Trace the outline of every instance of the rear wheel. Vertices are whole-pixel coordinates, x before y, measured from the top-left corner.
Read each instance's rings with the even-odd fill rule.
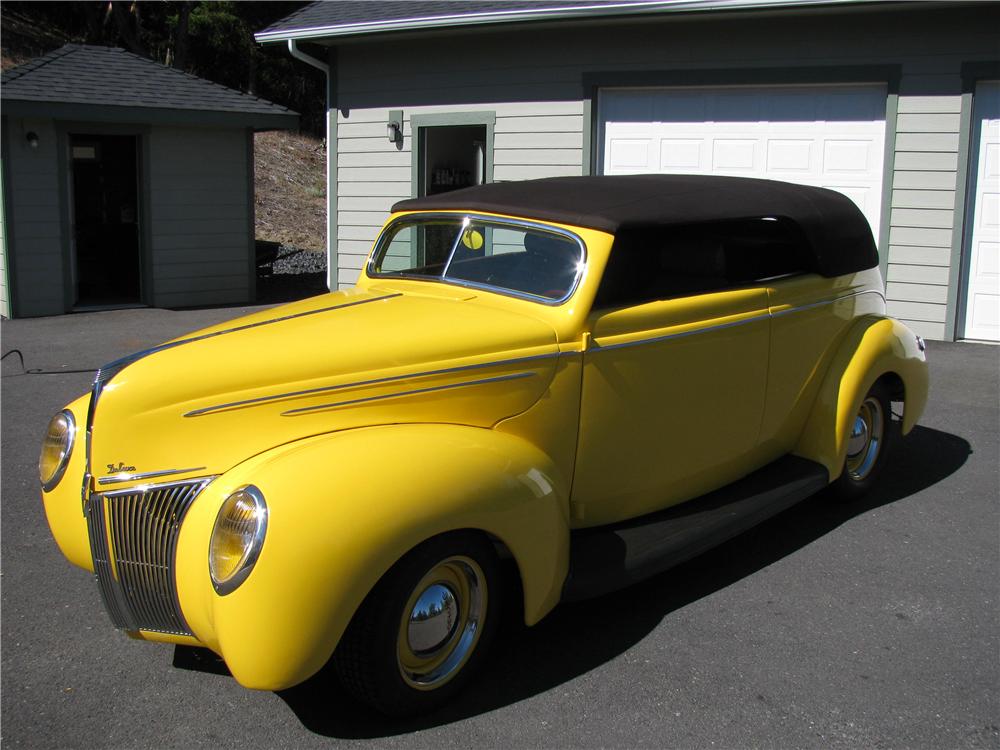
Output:
[[[403,557],[374,588],[354,617],[335,654],[334,666],[344,686],[379,712],[394,716],[405,716],[434,709],[450,698],[468,679],[483,658],[496,625],[499,606],[498,563],[492,545],[482,536],[468,531],[432,538]]]
[[[875,484],[885,465],[892,442],[893,432],[889,390],[883,382],[876,382],[865,396],[852,422],[843,472],[831,485],[832,493],[840,499],[851,500],[864,494]]]

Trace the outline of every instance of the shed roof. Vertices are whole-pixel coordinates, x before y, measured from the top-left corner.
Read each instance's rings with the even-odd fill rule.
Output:
[[[879,261],[870,226],[859,208],[847,197],[833,190],[769,180],[719,176],[646,174],[622,176],[560,177],[518,182],[493,183],[395,203],[393,211],[455,210],[496,213],[596,229],[613,234],[625,229],[688,225],[727,220],[772,217],[790,220],[800,227],[814,255],[819,273],[830,277],[874,267]]]
[[[89,120],[233,125],[263,129],[296,127],[297,113],[287,108],[141,57],[120,48],[68,44],[58,49],[3,73],[0,90],[5,113],[26,116],[48,116]]]
[[[869,3],[877,0],[386,0],[382,2],[359,2],[355,0],[320,0],[298,10],[255,35],[257,42],[276,42],[292,39],[314,39],[363,35],[409,30],[445,28],[461,25],[482,25],[502,23],[547,21],[657,13],[763,9],[803,6],[856,4]]]

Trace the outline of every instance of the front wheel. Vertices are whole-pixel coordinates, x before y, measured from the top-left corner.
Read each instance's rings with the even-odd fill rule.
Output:
[[[394,716],[407,716],[437,708],[458,690],[483,659],[497,622],[499,607],[499,566],[492,545],[482,536],[467,531],[433,538],[406,554],[370,592],[349,626],[334,656],[334,666],[343,684],[358,697],[382,713]]]
[[[867,492],[876,482],[886,463],[893,436],[893,427],[890,404],[890,394],[884,383],[876,382],[863,400],[852,422],[842,474],[831,484],[831,490],[838,499],[852,500]]]

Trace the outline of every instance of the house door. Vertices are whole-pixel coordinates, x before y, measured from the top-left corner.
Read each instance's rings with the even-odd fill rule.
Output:
[[[141,302],[141,282],[137,155],[138,140],[136,136],[84,135],[70,135],[72,171],[72,191],[75,286],[77,307],[97,307],[134,304]]]
[[[486,125],[449,125],[449,126],[419,127],[420,171],[418,178],[418,197],[432,195],[484,183],[486,179],[486,151],[487,129]]]

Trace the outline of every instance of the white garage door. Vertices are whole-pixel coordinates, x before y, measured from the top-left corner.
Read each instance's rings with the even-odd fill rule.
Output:
[[[973,198],[968,247],[969,266],[964,336],[971,339],[1000,340],[1000,82],[979,83],[976,89],[973,138],[975,171],[972,177],[970,194]]]
[[[599,103],[602,128],[604,174],[667,173],[719,174],[774,179],[835,189],[849,196],[863,211],[878,239],[881,203],[885,134],[886,86],[876,85],[601,90]]]

